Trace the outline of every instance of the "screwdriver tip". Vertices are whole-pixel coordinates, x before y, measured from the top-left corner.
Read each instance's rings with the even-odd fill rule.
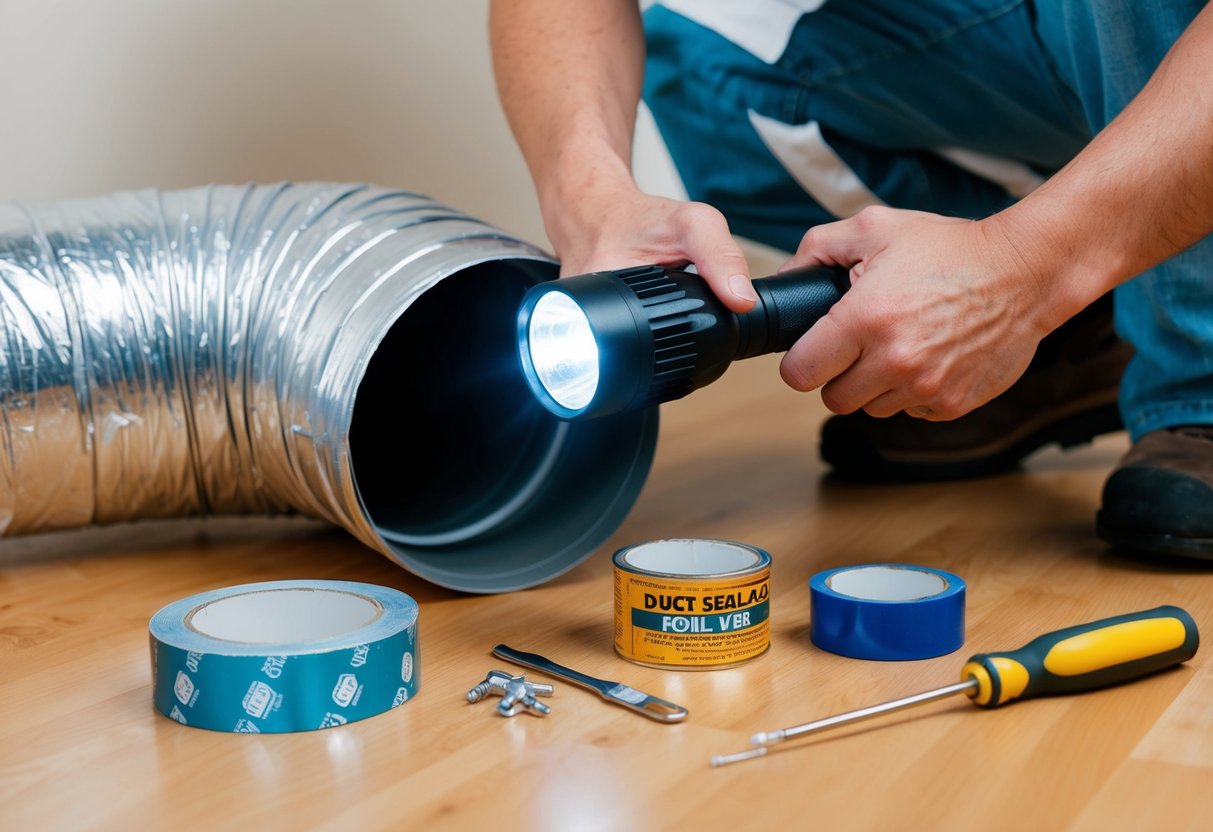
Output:
[[[766,747],[761,747],[731,754],[713,756],[710,761],[711,767],[718,767],[737,762],[762,756],[766,754],[768,750]]]

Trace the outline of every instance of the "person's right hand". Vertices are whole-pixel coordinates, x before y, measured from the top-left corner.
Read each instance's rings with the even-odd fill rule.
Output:
[[[646,194],[634,188],[620,188],[577,197],[554,211],[546,211],[548,232],[561,262],[561,277],[648,264],[679,266],[691,262],[724,305],[736,312],[749,311],[757,300],[745,258],[730,232],[724,216],[716,209],[704,203],[678,201]]]

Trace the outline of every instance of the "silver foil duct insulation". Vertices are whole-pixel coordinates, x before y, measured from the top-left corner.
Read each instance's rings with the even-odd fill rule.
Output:
[[[556,277],[557,267],[541,250],[418,194],[361,185],[282,184],[274,186],[215,186],[177,192],[140,191],[39,207],[0,205],[0,536],[150,518],[207,514],[298,513],[328,519],[431,582],[467,591],[498,592],[541,583],[583,560],[616,529],[636,499],[651,461],[657,428],[655,411],[574,424],[559,422],[533,401],[517,365],[515,312],[527,287]]]

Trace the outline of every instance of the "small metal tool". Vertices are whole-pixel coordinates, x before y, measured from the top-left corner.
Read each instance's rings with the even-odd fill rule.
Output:
[[[667,723],[680,722],[688,716],[688,711],[681,706],[644,693],[621,683],[594,678],[553,662],[541,655],[519,651],[499,643],[491,650],[495,655],[508,661],[546,673],[589,689],[607,701],[635,711],[657,721]]]
[[[467,698],[469,702],[474,703],[489,695],[504,695],[509,684],[513,682],[521,682],[527,685],[532,695],[551,696],[555,688],[548,684],[527,682],[524,675],[514,676],[499,670],[491,670],[484,680],[468,691]]]
[[[511,717],[524,710],[539,716],[545,716],[551,711],[547,705],[540,703],[530,691],[530,686],[522,682],[511,682],[507,687],[506,691],[498,705],[497,709],[500,714],[507,717]]]
[[[527,682],[524,675],[513,676],[498,670],[491,670],[485,679],[467,692],[467,700],[471,703],[475,703],[490,695],[499,695],[503,698],[496,709],[504,716],[511,717],[524,710],[543,717],[550,713],[550,708],[537,700],[535,696],[550,696],[554,690],[553,685]]]

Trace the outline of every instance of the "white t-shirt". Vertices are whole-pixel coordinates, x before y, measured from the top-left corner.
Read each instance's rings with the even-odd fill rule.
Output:
[[[827,0],[662,0],[661,5],[712,30],[769,64],[776,62],[785,51],[795,25],[804,14],[817,11]]]

